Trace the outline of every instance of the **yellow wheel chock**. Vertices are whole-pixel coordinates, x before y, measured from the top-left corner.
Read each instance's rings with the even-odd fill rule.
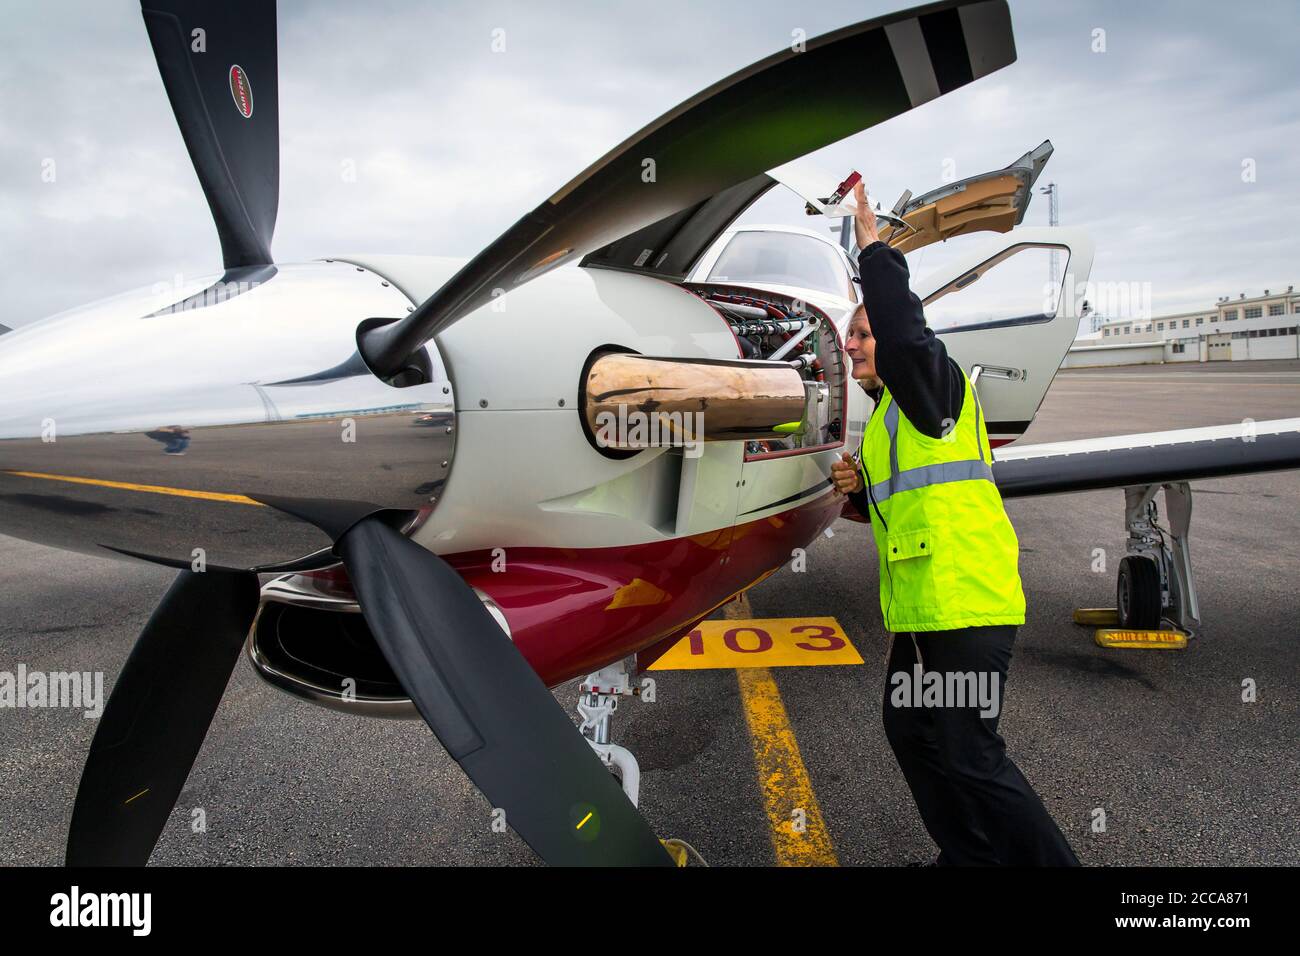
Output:
[[[1095,628],[1094,637],[1097,645],[1108,648],[1137,649],[1186,649],[1189,635],[1177,629],[1161,630],[1127,629],[1119,627],[1118,611],[1114,608],[1076,608],[1073,614],[1074,623]]]
[[[1118,610],[1114,608],[1076,608],[1073,613],[1073,620],[1075,624],[1099,627],[1114,627],[1118,625]]]
[[[1188,642],[1187,634],[1178,630],[1133,630],[1117,628],[1097,628],[1094,633],[1096,642],[1099,646],[1109,648],[1144,649],[1186,649]]]

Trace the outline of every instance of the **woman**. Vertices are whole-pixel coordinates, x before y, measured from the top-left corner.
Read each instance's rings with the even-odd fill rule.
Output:
[[[833,467],[833,482],[871,522],[880,562],[880,601],[886,629],[893,633],[883,709],[884,729],[928,831],[940,849],[938,865],[1078,865],[1078,859],[1025,777],[1008,756],[997,726],[1016,631],[1024,621],[1025,602],[1018,571],[1018,543],[993,480],[992,459],[980,405],[969,379],[925,324],[921,303],[908,287],[909,271],[903,255],[879,240],[874,214],[859,183],[855,221],[864,302],[850,323],[846,345],[854,377],[878,403],[864,435],[860,466],[847,453]]]

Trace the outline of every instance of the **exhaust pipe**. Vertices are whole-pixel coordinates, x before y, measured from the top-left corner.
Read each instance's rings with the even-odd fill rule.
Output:
[[[702,441],[762,440],[786,437],[798,430],[805,417],[807,394],[803,378],[791,365],[783,362],[662,358],[612,352],[598,357],[589,364],[581,396],[587,429],[599,447],[623,450],[682,445]]]

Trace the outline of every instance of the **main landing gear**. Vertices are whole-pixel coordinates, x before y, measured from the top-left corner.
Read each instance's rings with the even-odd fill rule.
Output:
[[[1117,579],[1117,602],[1118,622],[1121,628],[1137,630],[1157,630],[1165,620],[1191,637],[1201,622],[1192,571],[1188,543],[1192,498],[1188,482],[1125,488],[1127,540],[1127,554],[1120,562]],[[1159,526],[1156,496],[1163,487],[1169,528]]]

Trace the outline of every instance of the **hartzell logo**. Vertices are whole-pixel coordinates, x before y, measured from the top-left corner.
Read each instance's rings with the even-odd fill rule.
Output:
[[[239,65],[232,65],[229,72],[229,80],[232,96],[237,107],[242,115],[246,118],[251,118],[253,111],[253,98],[249,81],[245,72]]]
[[[134,936],[148,936],[151,931],[151,909],[152,901],[150,893],[82,893],[77,885],[73,885],[68,893],[56,893],[51,898],[50,925],[56,927],[130,927]]]

